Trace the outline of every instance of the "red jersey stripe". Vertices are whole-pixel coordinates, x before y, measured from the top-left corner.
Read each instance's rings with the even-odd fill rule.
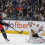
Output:
[[[41,26],[41,28],[39,30],[43,29],[43,26]]]

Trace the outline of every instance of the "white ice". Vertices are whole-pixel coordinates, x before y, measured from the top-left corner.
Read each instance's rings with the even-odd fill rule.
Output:
[[[45,45],[45,44],[40,43],[42,44],[35,44],[29,43],[24,39],[29,39],[29,35],[25,35],[19,34],[7,34],[8,38],[10,41],[8,42],[7,43],[0,32],[0,45]]]

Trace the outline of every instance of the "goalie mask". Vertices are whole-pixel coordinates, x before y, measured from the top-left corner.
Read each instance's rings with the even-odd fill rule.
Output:
[[[31,28],[33,23],[31,19],[28,24],[29,24],[29,28],[30,26]]]

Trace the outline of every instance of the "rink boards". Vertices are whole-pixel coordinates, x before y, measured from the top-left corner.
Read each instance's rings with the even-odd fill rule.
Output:
[[[11,20],[4,20],[5,22],[11,24],[9,25],[15,29],[20,32],[21,31],[23,30],[24,32],[21,34],[29,34],[29,29],[30,31],[28,23],[30,21],[23,21]],[[6,31],[6,33],[8,33],[19,34],[11,28],[6,26],[4,26],[4,28]],[[45,21],[41,22],[43,21],[33,21],[33,22],[41,24],[44,28],[43,27],[44,33],[45,31]],[[45,37],[45,33],[44,34]]]

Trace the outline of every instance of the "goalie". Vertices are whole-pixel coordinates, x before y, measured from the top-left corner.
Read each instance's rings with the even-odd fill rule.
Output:
[[[43,37],[43,32],[44,34],[43,27],[42,25],[37,23],[33,23],[32,21],[28,21],[30,22],[28,23],[29,25],[29,29],[30,27],[29,31],[30,29],[29,34],[30,38],[29,41],[33,39],[34,41],[33,37],[34,39],[36,37],[35,41],[38,42],[44,42],[45,40]]]

